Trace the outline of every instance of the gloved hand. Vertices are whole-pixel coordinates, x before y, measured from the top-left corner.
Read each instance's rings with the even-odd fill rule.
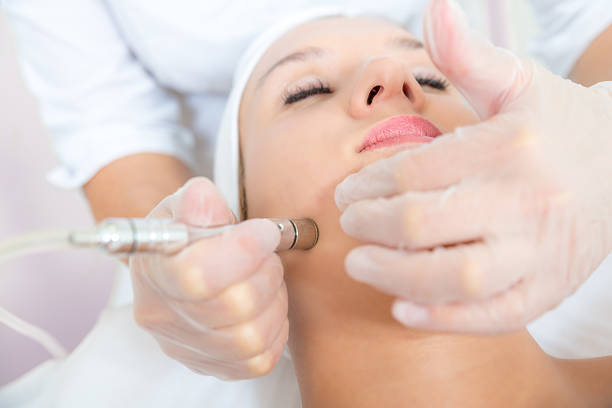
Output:
[[[154,336],[166,354],[198,373],[234,380],[250,378],[266,374],[273,368],[282,353],[288,337],[287,292],[283,277],[283,267],[279,257],[274,252],[280,240],[280,232],[270,220],[247,220],[235,228],[216,237],[198,241],[173,256],[136,256],[129,259],[134,291],[134,314],[137,322]],[[234,223],[236,219],[213,184],[206,178],[194,178],[178,191],[165,199],[148,216],[172,218],[196,226],[205,226]]]
[[[345,265],[350,276],[397,297],[392,312],[397,321],[412,327],[463,332],[502,332],[517,329],[557,305],[580,286],[612,250],[612,82],[588,89],[554,75],[530,61],[494,47],[468,30],[465,19],[453,1],[435,0],[430,3],[424,22],[426,48],[434,63],[463,94],[483,121],[477,125],[460,128],[429,143],[374,163],[347,177],[336,189],[336,203],[343,212],[340,222],[344,231],[368,244],[354,249],[346,258]]]

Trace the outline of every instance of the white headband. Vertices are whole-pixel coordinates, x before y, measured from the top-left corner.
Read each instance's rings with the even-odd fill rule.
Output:
[[[233,80],[233,88],[229,95],[219,128],[214,164],[214,182],[225,198],[229,207],[237,217],[241,218],[240,203],[239,178],[239,146],[238,117],[241,99],[244,89],[253,70],[260,59],[270,46],[280,37],[292,29],[306,22],[325,17],[355,15],[356,13],[344,11],[337,8],[326,7],[322,8],[310,9],[299,14],[286,19],[270,28],[257,37],[239,61]]]

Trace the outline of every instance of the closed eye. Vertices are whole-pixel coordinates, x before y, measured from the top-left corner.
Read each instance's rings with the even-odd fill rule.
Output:
[[[287,105],[295,103],[305,99],[311,96],[322,94],[331,94],[332,92],[331,87],[320,81],[301,87],[287,91],[283,97],[283,101],[285,105]]]
[[[283,97],[283,102],[286,106],[300,101],[312,96],[323,94],[332,94],[332,88],[319,80],[316,82],[302,87],[298,87],[295,89],[287,91]],[[447,80],[433,76],[420,76],[418,75],[414,77],[421,86],[426,86],[435,89],[444,91],[450,86]]]
[[[415,75],[416,80],[422,87],[426,86],[432,88],[444,91],[449,87],[449,83],[446,79],[438,78],[434,76],[425,76]]]

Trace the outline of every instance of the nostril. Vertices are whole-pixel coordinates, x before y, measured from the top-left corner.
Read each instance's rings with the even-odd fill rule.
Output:
[[[402,90],[404,94],[408,99],[412,100],[412,93],[410,88],[407,83],[404,83],[403,86]]]
[[[381,86],[376,86],[372,88],[367,99],[367,105],[371,105],[375,96],[383,89]]]

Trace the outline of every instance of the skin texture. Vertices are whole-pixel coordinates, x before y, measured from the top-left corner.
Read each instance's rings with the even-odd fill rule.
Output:
[[[282,254],[289,297],[290,345],[300,385],[304,407],[443,406],[605,406],[605,382],[592,381],[586,392],[584,371],[610,374],[596,359],[578,375],[574,365],[553,359],[544,354],[525,330],[493,337],[435,333],[407,329],[392,319],[390,309],[393,298],[351,279],[346,275],[343,263],[347,253],[360,242],[344,234],[339,223],[340,212],[334,202],[334,187],[349,174],[376,160],[417,145],[409,144],[357,153],[366,132],[381,121],[400,114],[419,115],[431,121],[444,133],[478,121],[475,113],[453,87],[442,91],[419,85],[414,76],[442,78],[423,49],[408,49],[396,46],[398,38],[414,38],[402,29],[383,20],[330,18],[308,23],[295,29],[276,42],[261,59],[245,89],[240,112],[240,141],[245,173],[244,184],[250,217],[310,217],[317,220],[321,233],[317,247],[311,251]],[[315,95],[290,105],[284,105],[282,97],[320,83],[330,87],[331,94]],[[291,53],[310,47],[322,47],[315,57],[298,59],[269,71],[275,63]],[[367,99],[374,86],[382,87],[369,105]]]
[[[612,80],[612,55],[609,50],[612,49],[612,26],[610,26],[599,35],[593,41],[576,63],[569,75],[569,78],[576,82],[586,86],[590,86],[599,82]]]
[[[181,161],[173,157],[161,154],[143,153],[128,156],[115,161],[102,169],[82,188],[90,204],[91,211],[97,221],[111,217],[144,217],[164,198],[173,193],[187,181],[192,175],[190,169]]]

